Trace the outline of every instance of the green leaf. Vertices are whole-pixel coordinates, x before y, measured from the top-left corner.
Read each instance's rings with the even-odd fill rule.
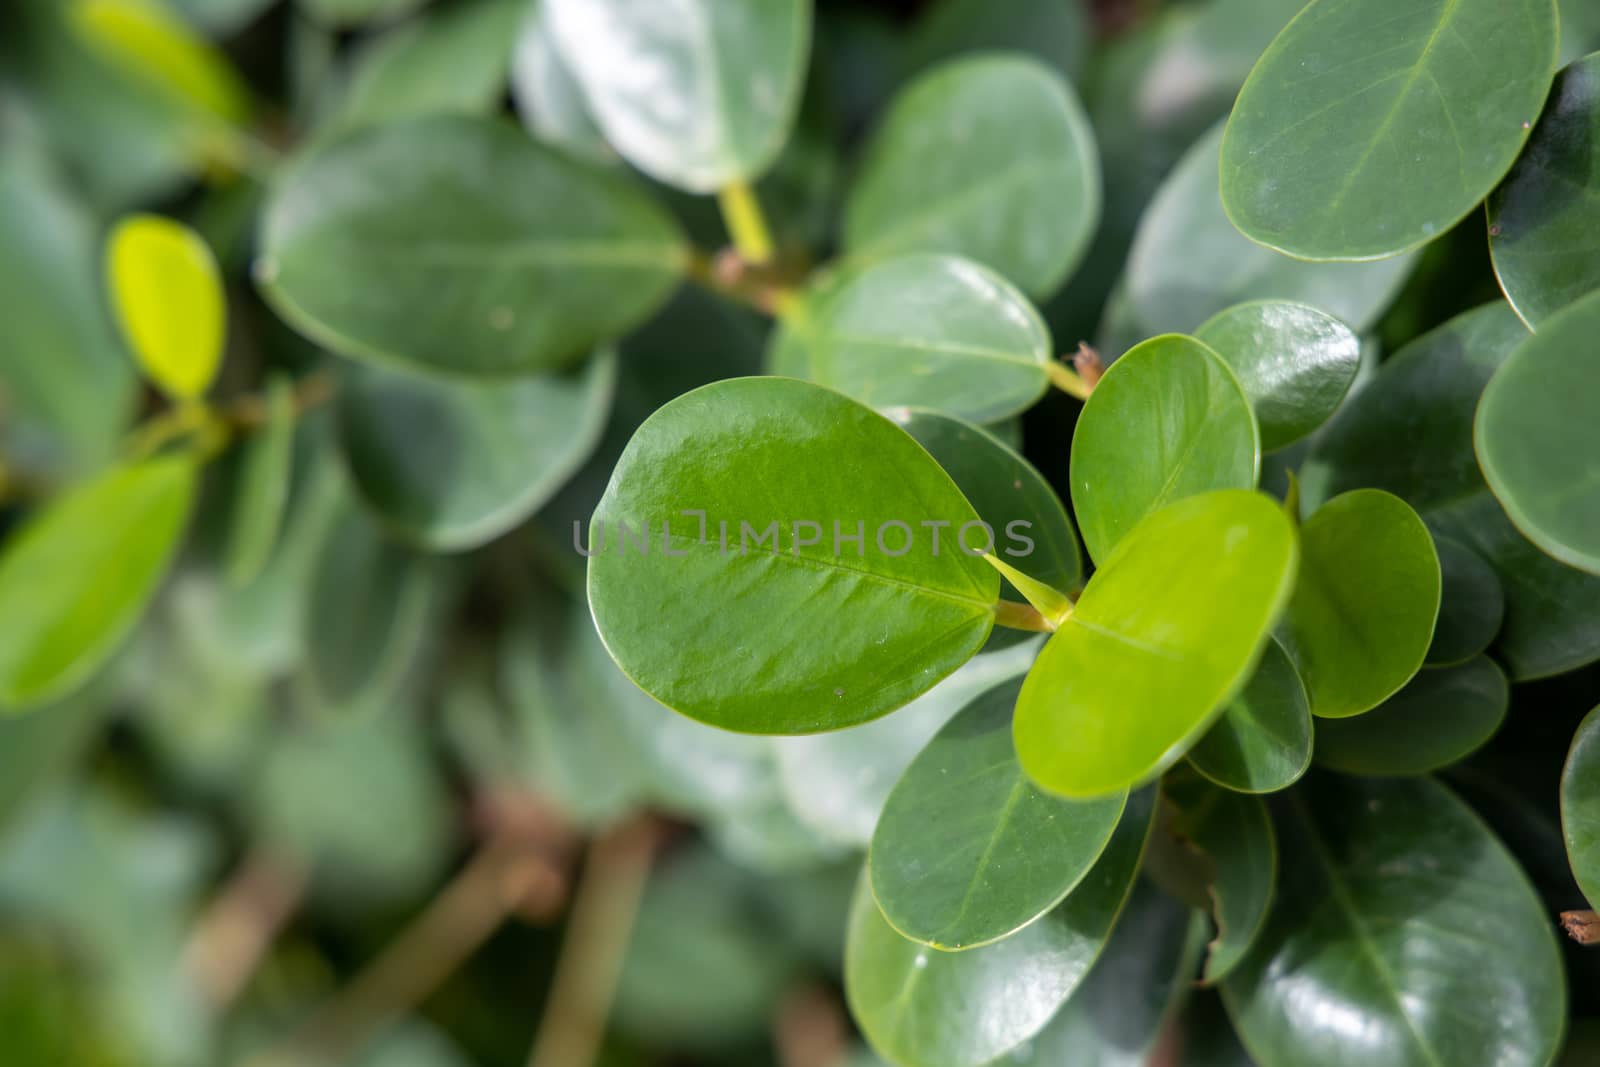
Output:
[[[895,409],[885,413],[921,444],[949,474],[980,516],[996,530],[998,556],[1029,576],[1058,591],[1072,592],[1082,585],[1082,562],[1076,534],[1058,495],[1039,471],[1016,451],[1002,443],[988,431],[937,412]]]
[[[1519,532],[1562,564],[1600,575],[1600,424],[1589,401],[1600,389],[1600,369],[1590,360],[1573,358],[1573,353],[1587,350],[1600,326],[1600,294],[1596,292],[1542,323],[1539,332],[1522,343],[1495,373],[1480,399],[1475,424],[1476,451],[1486,482]]]
[[[1434,540],[1441,566],[1442,584],[1440,614],[1425,661],[1427,666],[1448,666],[1466,662],[1489,647],[1500,630],[1505,616],[1505,593],[1495,571],[1483,557],[1454,538],[1435,534]]]
[[[1312,760],[1312,719],[1306,690],[1291,660],[1277,640],[1269,640],[1251,680],[1188,754],[1189,762],[1205,777],[1229,789],[1247,793],[1267,793],[1287,788],[1303,775]]]
[[[1039,3],[1035,0],[936,0],[919,15],[911,30],[907,44],[909,66],[916,70],[952,56],[996,51],[1029,53],[1069,79],[1075,79],[1084,67],[1093,34],[1087,11],[1078,3]]]
[[[1143,342],[1114,363],[1095,387],[1074,431],[1070,463],[1072,501],[1091,558],[1103,563],[1121,539],[1145,517],[1178,500],[1212,490],[1254,488],[1259,474],[1260,442],[1251,406],[1237,379],[1220,358],[1201,342],[1181,335],[1166,335]]]
[[[1576,62],[1558,75],[1545,108],[1522,155],[1488,203],[1490,247],[1497,276],[1509,302],[1533,329],[1564,307],[1600,287],[1600,257],[1585,236],[1600,226],[1600,183],[1593,172],[1600,147],[1600,54]]]
[[[791,379],[747,378],[715,383],[679,397],[647,419],[626,448],[592,520],[587,590],[598,628],[622,670],[661,703],[709,724],[750,733],[808,733],[870,721],[926,691],[978,651],[992,626],[1000,579],[972,550],[982,533],[979,518],[949,478],[916,442],[887,419],[833,391]],[[936,555],[931,537],[944,534]]]
[[[1385,777],[1428,773],[1460,761],[1485,744],[1500,727],[1509,708],[1510,690],[1506,676],[1492,660],[1480,655],[1460,665],[1421,670],[1405,687],[1370,712],[1348,719],[1321,719],[1316,726],[1316,763],[1342,773]]]
[[[295,0],[296,4],[315,20],[332,28],[343,28],[370,22],[389,20],[421,7],[427,0]]]
[[[1138,333],[1133,340],[1158,333],[1191,331],[1230,306],[1252,300],[1297,301],[1324,310],[1360,333],[1372,328],[1412,271],[1414,256],[1371,264],[1307,263],[1288,258],[1251,242],[1239,233],[1225,215],[1219,200],[1219,152],[1224,128],[1219,124],[1193,145],[1160,187],[1142,218],[1126,265],[1126,299]]]
[[[182,224],[158,216],[138,215],[124,219],[111,233],[106,251],[107,279],[112,303],[129,346],[148,379],[177,401],[195,400],[204,394],[216,378],[223,356],[227,311],[220,272],[212,252],[200,236]]]
[[[452,381],[366,367],[348,378],[339,396],[339,438],[356,490],[379,517],[401,536],[433,551],[459,551],[477,547],[508,531],[541,507],[579,467],[597,445],[610,409],[616,378],[616,356],[605,351],[574,370],[558,374],[492,382]]]
[[[988,946],[957,953],[942,952],[903,938],[881,917],[864,877],[854,899],[846,945],[845,992],[854,1018],[877,1051],[892,1062],[958,1067],[979,1067],[1035,1036],[1080,985],[1101,953],[1132,888],[1154,815],[1154,790],[1129,795],[1126,813],[1099,861],[1070,896],[1052,911],[1013,936]]]
[[[1139,880],[1101,957],[1086,980],[1036,1038],[993,1063],[991,1067],[1148,1067],[1168,1020],[1176,1013],[1190,992],[1206,933],[1204,917],[1163,893],[1148,879]]]
[[[420,16],[364,43],[353,58],[349,83],[326,126],[339,129],[436,113],[486,114],[496,109],[503,97],[511,62],[511,43],[525,6],[516,0],[474,0]]]
[[[1499,300],[1459,316],[1409,344],[1382,365],[1370,384],[1355,393],[1319,435],[1302,472],[1307,501],[1314,504],[1332,493],[1363,486],[1382,488],[1401,496],[1419,510],[1433,528],[1474,550],[1492,566],[1504,587],[1505,619],[1493,651],[1515,682],[1562,673],[1600,658],[1600,620],[1591,609],[1600,593],[1600,580],[1556,561],[1529,543],[1513,526],[1486,487],[1473,449],[1474,416],[1482,391],[1493,374],[1530,334],[1509,307]]]
[[[944,727],[910,765],[889,796],[874,833],[867,863],[873,897],[885,920],[902,936],[943,950],[968,950],[1006,938],[1052,909],[1084,878],[1105,848],[1124,810],[1127,793],[1079,803],[1041,793],[1024,775],[1012,748],[1011,717],[1022,680],[1016,679],[981,694]]]
[[[1369,711],[1400,689],[1420,669],[1432,639],[1441,599],[1441,570],[1430,533],[1415,512],[1401,499],[1380,490],[1357,490],[1339,496],[1318,509],[1301,529],[1302,559],[1299,578],[1280,637],[1305,683],[1313,715],[1339,719]]]
[[[1294,527],[1272,498],[1254,492],[1223,490],[1187,499],[1153,514],[1124,539],[1089,582],[1073,614],[1050,639],[1022,688],[1014,725],[1017,753],[1028,776],[1045,789],[1067,796],[1090,797],[1119,791],[1154,777],[1178,759],[1204,733],[1251,674],[1270,629],[1289,600],[1299,555]]]
[[[1195,336],[1228,363],[1250,401],[1259,423],[1263,450],[1274,451],[1303,438],[1322,425],[1339,406],[1353,382],[1360,363],[1360,341],[1341,321],[1308,305],[1284,301],[1254,301],[1223,310],[1196,329]]]
[[[1043,297],[1056,289],[1082,257],[1099,217],[1101,189],[1097,155],[1088,122],[1072,92],[1059,75],[1034,59],[1008,55],[990,55],[947,62],[918,77],[894,99],[873,137],[845,205],[844,246],[851,259],[871,259],[915,251],[956,253],[989,266],[1030,294]]]
[[[277,375],[269,379],[265,396],[265,421],[243,445],[235,490],[225,569],[230,585],[244,588],[263,573],[277,545],[292,486],[295,432],[297,424],[295,384],[287,376]]]
[[[1457,797],[1429,779],[1356,780],[1328,776],[1291,795],[1277,835],[1284,851],[1278,902],[1258,947],[1222,986],[1229,1012],[1254,1059],[1265,1067],[1343,1067],[1356,1061],[1415,1067],[1493,1062],[1504,1067],[1539,1067],[1550,1062],[1559,1047],[1568,998],[1551,920],[1511,855]]]
[[[1261,799],[1217,787],[1193,775],[1175,775],[1163,783],[1163,792],[1176,809],[1169,828],[1199,854],[1205,866],[1216,936],[1210,945],[1203,976],[1207,983],[1219,982],[1239,965],[1263,931],[1272,901],[1277,878],[1278,848],[1267,806]]]
[[[852,729],[805,736],[773,739],[784,797],[797,818],[819,836],[831,842],[865,850],[892,788],[919,752],[958,711],[998,683],[1024,674],[1032,663],[1041,642],[1035,637],[1001,650],[981,653],[926,693],[893,714]]]
[[[677,0],[671,3],[635,0],[545,0],[550,30],[565,62],[583,88],[589,107],[611,145],[629,162],[660,181],[691,192],[706,193],[756,178],[771,165],[787,140],[797,112],[809,53],[812,5],[804,0],[771,0],[758,4],[729,4],[703,0]]]
[[[516,36],[510,70],[511,92],[518,114],[533,135],[546,143],[562,148],[579,157],[598,162],[615,162],[616,154],[606,142],[572,70],[556,47],[544,4],[529,4]]]
[[[1575,735],[1563,771],[1560,784],[1560,799],[1563,835],[1574,877],[1592,908],[1600,908],[1600,707],[1586,716]]]
[[[75,30],[93,47],[121,70],[200,113],[230,122],[247,120],[253,107],[250,90],[224,54],[195,33],[156,0],[73,0],[71,16]]]
[[[286,171],[265,208],[262,255],[255,269],[263,294],[286,320],[317,342],[358,359],[447,374],[503,377],[556,369],[643,320],[666,299],[682,267],[684,252],[676,225],[622,176],[582,164],[541,146],[507,122],[456,116],[431,116],[370,127],[313,147]]]
[[[196,467],[188,456],[170,456],[115,468],[54,500],[8,539],[0,556],[0,707],[16,709],[60,697],[84,683],[127,638],[166,574],[185,530],[196,489]]]
[[[1262,55],[1235,103],[1221,150],[1222,198],[1231,220],[1251,240],[1300,258],[1318,260],[1371,260],[1414,249],[1444,234],[1486,198],[1515,161],[1545,100],[1555,68],[1559,36],[1554,0],[1434,0],[1397,9],[1386,0],[1310,4]]]
[[[887,259],[856,273],[809,314],[806,330],[809,378],[872,406],[926,407],[978,423],[1000,420],[1031,407],[1049,387],[1046,369],[1052,358],[1049,332],[1027,298],[997,274],[973,262],[953,256],[921,254]]]

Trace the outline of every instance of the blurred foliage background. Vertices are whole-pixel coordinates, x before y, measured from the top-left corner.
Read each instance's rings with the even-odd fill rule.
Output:
[[[95,1067],[310,1064],[386,1067],[580,1067],[592,1041],[604,1065],[867,1065],[837,995],[844,915],[877,810],[900,769],[953,710],[1009,666],[978,664],[889,720],[841,735],[789,740],[726,736],[663,713],[615,671],[589,621],[571,525],[586,518],[632,428],[663,402],[707,380],[760,371],[768,321],[692,286],[619,346],[617,384],[590,455],[530,521],[466,554],[426,554],[387,536],[353,493],[317,376],[333,361],[267,311],[251,282],[264,159],[337,129],[435,111],[514,113],[537,132],[549,121],[528,0],[171,0],[176,18],[234,64],[258,109],[253,145],[208,143],[166,86],[105,52],[71,1],[9,0],[0,11],[0,456],[7,471],[0,534],[42,498],[119,456],[131,425],[162,405],[142,383],[109,314],[101,261],[106,232],[127,211],[154,211],[187,221],[214,249],[227,279],[228,347],[217,395],[252,398],[276,374],[301,383],[286,519],[259,573],[242,582],[228,572],[251,482],[249,452],[232,448],[210,469],[183,556],[139,630],[89,685],[48,709],[0,720],[0,1062]],[[802,266],[830,255],[843,191],[874,119],[908,78],[953,54],[990,49],[1027,50],[1071,80],[1092,117],[1105,179],[1105,213],[1084,267],[1043,306],[1058,343],[1098,339],[1111,354],[1163,325],[1139,320],[1118,286],[1146,206],[1183,154],[1225,114],[1253,62],[1302,0],[822,0],[797,134],[758,188],[786,259]],[[1566,878],[1546,792],[1573,726],[1600,684],[1592,669],[1517,692],[1543,714],[1520,717],[1456,782],[1481,795],[1534,877]],[[1432,246],[1370,338],[1376,351],[1496,295],[1479,219]],[[1021,427],[1028,454],[1051,479],[1063,479],[1076,402],[1053,394]],[[727,244],[713,202],[656,187],[701,249]],[[1205,993],[1185,1013],[1191,1062],[1242,1063],[1236,1048],[1209,1049],[1219,1009]],[[1600,6],[1564,2],[1567,58],[1600,46]],[[1575,1008],[1590,1015],[1595,984],[1574,978]]]

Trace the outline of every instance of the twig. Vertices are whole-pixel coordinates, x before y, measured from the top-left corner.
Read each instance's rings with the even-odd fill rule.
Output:
[[[653,859],[664,836],[664,826],[650,816],[641,816],[603,835],[591,846],[574,901],[551,990],[528,1062],[529,1067],[590,1067],[598,1054],[627,947]]]
[[[183,969],[214,1009],[221,1010],[230,1005],[247,986],[276,937],[301,903],[310,873],[303,864],[260,847],[250,852],[200,917],[181,956]]]

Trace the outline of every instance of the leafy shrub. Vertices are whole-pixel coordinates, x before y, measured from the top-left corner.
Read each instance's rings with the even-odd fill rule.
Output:
[[[1578,0],[1232,0],[1130,5],[939,0],[885,8],[779,0],[22,0],[0,17],[0,524],[0,891],[8,1062],[447,1064],[521,1062],[531,972],[549,975],[534,1067],[696,1061],[972,1067],[995,1064],[1542,1065],[1596,1060],[1600,870],[1600,250],[1600,20]],[[565,913],[562,948],[511,927]]]

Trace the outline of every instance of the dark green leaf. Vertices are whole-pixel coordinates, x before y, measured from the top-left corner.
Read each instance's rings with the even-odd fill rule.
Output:
[[[1316,762],[1343,773],[1376,776],[1396,776],[1428,773],[1458,762],[1486,743],[1502,724],[1509,706],[1510,690],[1504,672],[1487,657],[1478,656],[1459,665],[1421,670],[1405,687],[1370,712],[1348,719],[1320,719],[1316,729]]]
[[[1600,908],[1600,707],[1584,718],[1573,740],[1560,782],[1560,798],[1563,834],[1573,874],[1592,908]]]
[[[1269,640],[1251,679],[1214,724],[1189,752],[1188,759],[1203,776],[1224,787],[1246,793],[1267,793],[1287,788],[1302,776],[1310,764],[1312,753],[1312,720],[1306,690],[1291,660],[1277,640]]]
[[[1472,211],[1504,177],[1527,139],[1551,84],[1559,39],[1556,9],[1551,0],[1433,0],[1396,9],[1388,0],[1346,0],[1308,5],[1262,55],[1235,103],[1222,149],[1222,198],[1229,215],[1246,237],[1305,260],[1368,260],[1398,254],[1439,237]]]
[[[682,267],[683,251],[676,225],[620,175],[590,167],[542,147],[507,122],[454,116],[433,116],[370,127],[312,148],[285,172],[266,208],[257,276],[264,295],[293,326],[344,355],[442,373],[502,377],[558,368],[642,320],[665,300]]]
[[[1239,965],[1262,932],[1268,916],[1277,879],[1278,850],[1270,816],[1262,799],[1219,788],[1193,775],[1175,775],[1163,784],[1163,791],[1176,810],[1169,828],[1197,852],[1205,867],[1216,935],[1210,945],[1203,976],[1208,983],[1218,982]]]
[[[276,547],[289,498],[293,472],[293,455],[297,413],[294,385],[287,377],[277,376],[268,382],[264,404],[265,420],[253,436],[242,444],[227,551],[226,575],[233,586],[246,586],[259,577]]]
[[[1442,585],[1440,614],[1426,658],[1427,666],[1447,666],[1465,662],[1488,648],[1500,630],[1505,616],[1505,596],[1499,577],[1482,556],[1455,539],[1435,534],[1434,541],[1441,565]]]
[[[993,51],[1026,52],[1073,80],[1084,66],[1093,31],[1085,8],[1076,2],[1039,2],[1035,0],[936,0],[919,16],[908,38],[909,65],[920,68],[956,55]]]

